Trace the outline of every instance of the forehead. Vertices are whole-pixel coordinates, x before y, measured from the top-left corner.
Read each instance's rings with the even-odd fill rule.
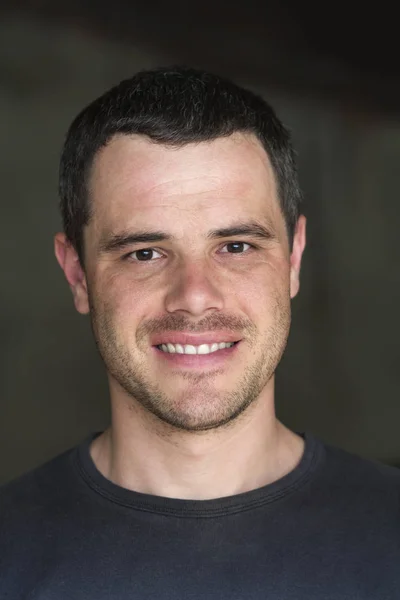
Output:
[[[99,227],[103,224],[113,228],[121,225],[121,217],[136,220],[146,216],[153,218],[162,211],[163,217],[174,216],[199,216],[224,211],[248,213],[267,210],[268,214],[279,211],[274,174],[268,157],[263,147],[253,135],[236,134],[229,137],[216,139],[210,142],[192,143],[177,148],[155,143],[142,136],[117,135],[95,156],[89,183],[89,195],[93,210],[93,218]]]

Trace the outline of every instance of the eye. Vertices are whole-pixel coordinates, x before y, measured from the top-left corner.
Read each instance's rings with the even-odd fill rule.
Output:
[[[240,254],[246,252],[249,248],[253,247],[249,244],[244,242],[238,242],[230,242],[223,247],[228,249],[226,250],[222,250],[223,253],[233,253]]]
[[[152,248],[142,248],[144,249],[137,250],[128,254],[125,258],[133,260],[136,262],[150,262],[153,260],[162,256],[159,252]]]

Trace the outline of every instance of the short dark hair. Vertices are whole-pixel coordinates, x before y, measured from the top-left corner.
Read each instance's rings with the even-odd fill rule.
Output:
[[[185,67],[171,67],[142,71],[121,82],[88,105],[74,120],[68,131],[61,156],[59,184],[60,204],[64,230],[67,237],[76,250],[83,266],[84,262],[83,231],[92,216],[87,189],[88,175],[96,153],[116,134],[140,134],[157,143],[178,147],[186,144],[212,140],[238,132],[253,133],[262,144],[268,155],[275,175],[279,199],[291,244],[299,212],[301,197],[294,152],[289,132],[276,116],[274,111],[264,99],[224,78],[207,72]]]

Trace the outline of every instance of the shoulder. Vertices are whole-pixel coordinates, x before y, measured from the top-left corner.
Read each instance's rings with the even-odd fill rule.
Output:
[[[0,486],[0,524],[2,532],[17,526],[22,527],[35,522],[39,523],[42,516],[65,502],[67,490],[73,488],[72,482],[77,480],[73,466],[73,458],[75,449],[70,449],[27,473],[7,483]]]
[[[329,496],[329,502],[347,502],[349,507],[352,506],[358,510],[378,511],[385,509],[391,514],[395,513],[400,516],[400,469],[375,461],[366,459],[336,447],[325,445],[325,459],[322,465],[319,481],[324,480],[324,488]]]
[[[399,488],[400,484],[400,469],[374,460],[364,458],[334,446],[325,445],[327,466],[334,473],[340,473],[348,483],[356,481],[360,483],[362,481],[374,485],[394,486],[394,488]]]
[[[81,505],[82,489],[84,485],[78,473],[75,461],[76,449],[74,448],[57,456],[44,464],[0,487],[0,588],[9,591],[13,598],[25,597],[36,585],[41,576],[52,563],[55,554],[67,538],[75,533],[73,519]]]

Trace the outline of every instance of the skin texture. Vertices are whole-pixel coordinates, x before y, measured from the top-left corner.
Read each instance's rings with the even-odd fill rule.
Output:
[[[276,420],[274,409],[274,372],[284,350],[290,326],[290,302],[298,292],[301,258],[305,243],[305,218],[299,219],[291,251],[278,200],[273,172],[265,151],[252,135],[236,134],[228,138],[176,148],[163,146],[138,136],[117,136],[95,156],[88,187],[94,215],[85,231],[85,269],[80,265],[76,252],[61,233],[55,237],[55,253],[73,292],[76,309],[83,314],[90,313],[94,335],[108,372],[112,411],[112,425],[92,445],[92,457],[100,471],[115,483],[142,492],[182,498],[211,498],[253,489],[281,477],[299,463],[304,442]],[[154,346],[154,336],[171,332],[228,336],[240,341],[234,351],[216,364],[176,365],[166,360]],[[252,235],[209,238],[209,231],[250,222],[263,226],[269,233],[268,239]],[[155,230],[167,233],[170,239],[109,247],[114,237]]]

